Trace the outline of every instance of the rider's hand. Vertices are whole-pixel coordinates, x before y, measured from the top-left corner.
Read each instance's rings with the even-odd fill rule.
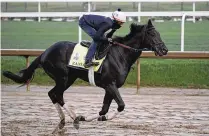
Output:
[[[113,43],[113,42],[112,38],[109,38],[107,39],[109,43]]]

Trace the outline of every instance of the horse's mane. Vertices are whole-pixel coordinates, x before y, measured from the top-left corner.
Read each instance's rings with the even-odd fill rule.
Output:
[[[144,27],[144,25],[139,25],[135,23],[132,23],[130,26],[130,31],[128,35],[127,33],[127,35],[123,37],[119,36],[116,36],[114,37],[114,41],[118,41],[122,42],[130,40],[130,39],[138,33],[141,33]]]

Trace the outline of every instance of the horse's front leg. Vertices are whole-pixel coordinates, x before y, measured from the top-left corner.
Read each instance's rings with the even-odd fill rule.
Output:
[[[104,116],[108,111],[110,106],[110,105],[113,99],[112,95],[107,91],[106,90],[103,102],[102,110],[99,112],[99,116],[98,114],[88,117],[81,116],[77,116],[75,120],[78,122],[79,121],[85,121],[89,122],[92,121],[96,119],[98,119],[98,121],[104,121],[108,119]]]
[[[118,90],[117,86],[113,83],[111,84],[110,84],[105,88],[106,92],[104,99],[103,104],[102,110],[99,113],[99,115],[94,115],[90,117],[78,116],[76,118],[74,122],[79,123],[79,121],[87,121],[89,122],[95,119],[99,119],[97,120],[102,121],[111,120],[117,116],[115,115],[117,115],[124,110],[125,104]],[[115,100],[118,105],[118,107],[117,112],[116,112],[109,116],[105,116],[105,115],[108,111],[111,103],[113,99]]]
[[[124,110],[125,104],[118,90],[117,86],[113,83],[113,84],[108,85],[105,90],[106,90],[106,94],[105,95],[102,109],[99,114],[101,116],[97,119],[100,121],[112,120],[112,119],[116,117],[116,115],[117,115]],[[108,111],[111,103],[113,99],[115,100],[118,105],[118,107],[117,112],[116,112],[109,116],[105,116],[105,115]]]
[[[99,112],[100,118],[99,116],[98,121],[103,121],[107,120],[106,116],[105,115],[108,111],[111,103],[113,99],[112,95],[108,92],[110,91],[104,90],[106,91],[105,94],[103,102],[102,110]]]

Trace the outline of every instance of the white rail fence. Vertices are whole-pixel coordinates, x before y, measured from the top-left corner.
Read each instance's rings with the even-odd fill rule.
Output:
[[[38,2],[38,11],[40,14],[41,10],[41,3],[44,2],[88,2],[88,12],[91,12],[91,2],[121,2],[119,3],[123,2],[127,2],[128,3],[133,2],[137,2],[138,4],[138,12],[141,12],[141,3],[144,2],[153,2],[151,3],[156,2],[164,2],[168,3],[179,2],[190,2],[194,3],[192,4],[192,8],[193,10],[191,11],[195,12],[195,6],[196,8],[195,3],[198,2],[209,2],[208,0],[78,0],[80,1],[76,0],[1,0],[1,2]],[[138,18],[139,23],[141,19],[140,18],[141,15],[137,15],[138,17]],[[193,22],[195,22],[195,16],[193,16]],[[39,20],[40,22],[40,18],[39,16]]]
[[[188,16],[193,16],[193,22],[195,22],[195,16],[209,16],[209,11],[195,11],[195,3],[198,2],[209,2],[209,0],[78,0],[80,1],[74,0],[1,0],[1,2],[38,2],[38,12],[1,12],[1,17],[39,17],[38,21],[40,22],[41,21],[41,17],[79,17],[83,15],[84,14],[94,14],[110,16],[112,12],[92,12],[90,11],[91,7],[91,2],[138,2],[138,12],[125,12],[125,14],[129,17],[137,17],[138,15],[138,20],[140,23],[140,17],[145,16],[170,16],[175,17],[177,16],[182,17],[181,28],[181,50],[183,53],[184,49],[184,35],[185,21],[185,17]],[[143,2],[166,2],[170,3],[177,2],[192,2],[193,4],[193,11],[178,11],[154,12],[142,12],[141,9],[141,3]],[[41,12],[41,2],[88,2],[88,12]],[[78,35],[79,43],[82,39],[82,32],[80,27],[77,28],[79,28],[79,33]]]

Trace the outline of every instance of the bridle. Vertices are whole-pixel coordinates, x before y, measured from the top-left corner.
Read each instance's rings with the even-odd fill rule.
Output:
[[[114,41],[113,41],[112,45],[117,45],[130,50],[131,51],[135,52],[148,51],[154,51],[154,49],[152,47],[153,47],[151,43],[151,48],[152,49],[144,48],[140,49],[139,47],[139,49],[131,47],[121,43]],[[150,30],[155,29],[154,27],[148,28],[147,29],[148,25],[146,25],[144,29],[145,29],[145,34],[143,36],[141,44],[144,42],[145,38],[148,34],[146,33]],[[158,42],[160,43],[155,43],[155,45],[159,45],[164,43],[162,42]]]
[[[116,41],[114,41],[110,44],[113,45],[119,45],[116,47],[120,46],[124,48],[128,49],[133,52],[138,52],[136,53],[144,51],[148,51],[151,49],[146,48],[140,49],[139,47],[139,49],[128,46],[124,44],[120,43]],[[145,38],[145,37],[147,33],[146,34],[147,25],[142,29],[145,29],[145,35],[144,33],[140,44],[142,44],[144,42]],[[119,54],[121,55],[126,64],[128,64],[127,60],[122,56],[124,55],[120,52],[119,48],[118,50]]]

